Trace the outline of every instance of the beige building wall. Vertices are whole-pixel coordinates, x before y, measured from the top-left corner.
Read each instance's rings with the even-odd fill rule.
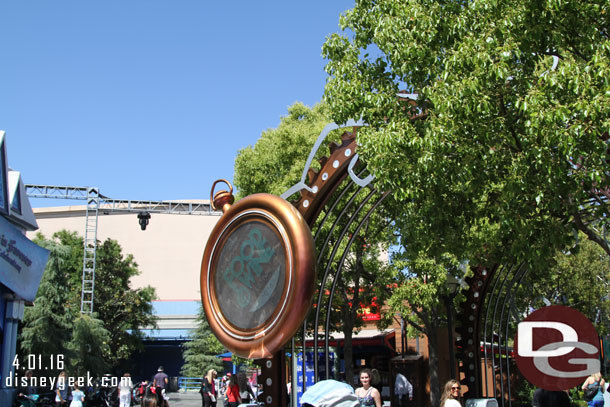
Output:
[[[108,238],[116,239],[123,249],[123,254],[133,254],[141,274],[131,280],[132,287],[137,288],[150,285],[156,289],[159,301],[200,301],[200,271],[203,252],[210,233],[220,216],[216,215],[151,214],[151,218],[146,230],[142,231],[135,213],[124,214],[116,212],[105,213],[100,210],[98,220],[97,239],[102,242]],[[85,231],[85,206],[65,206],[59,207],[33,209],[40,229],[36,232],[28,234],[29,239],[39,232],[48,238],[57,231],[64,229],[77,232],[84,237]]]

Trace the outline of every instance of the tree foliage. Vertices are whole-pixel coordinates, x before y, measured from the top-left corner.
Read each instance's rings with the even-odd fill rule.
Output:
[[[129,286],[130,278],[140,274],[132,255],[123,255],[121,247],[116,241],[109,239],[102,243],[98,242],[96,254],[96,276],[94,296],[94,313],[92,317],[80,315],[83,244],[83,239],[77,233],[64,230],[54,234],[50,241],[39,234],[36,240],[39,245],[50,248],[51,254],[33,306],[26,309],[21,338],[21,346],[24,353],[61,354],[70,355],[75,360],[67,364],[76,370],[89,369],[91,373],[98,372],[117,366],[129,358],[133,352],[141,348],[140,327],[156,325],[151,302],[155,297],[154,287],[134,289]],[[95,355],[86,355],[95,348]]]
[[[435,310],[443,293],[443,269],[457,275],[455,265],[469,261],[473,264],[526,261],[536,275],[558,251],[572,245],[578,229],[610,253],[609,245],[599,236],[608,221],[606,195],[610,182],[607,143],[610,120],[610,50],[609,25],[610,3],[600,0],[501,1],[357,0],[354,8],[340,17],[346,35],[331,35],[323,46],[323,56],[328,59],[325,98],[334,121],[341,123],[351,118],[361,118],[369,125],[359,131],[359,153],[382,187],[393,192],[393,199],[389,203],[402,239],[398,268],[411,277],[414,285],[403,285],[394,300],[395,306],[408,302],[415,309]],[[432,382],[432,404],[437,403],[437,384]],[[403,90],[415,96],[398,95]]]
[[[329,37],[323,48],[329,76],[325,96],[334,119],[339,122],[360,116],[371,126],[360,133],[361,155],[386,188],[392,190],[400,207],[402,227],[415,251],[451,252],[461,258],[542,261],[573,240],[573,230],[579,228],[609,251],[607,245],[587,223],[588,217],[606,223],[606,203],[590,206],[583,214],[583,204],[591,198],[591,190],[605,190],[610,183],[607,167],[607,134],[610,123],[610,80],[607,74],[610,62],[609,20],[610,6],[607,1],[453,1],[441,2],[425,0],[395,1],[361,0],[341,18],[342,27],[353,32],[352,38],[336,35]],[[396,95],[401,88],[417,93],[416,108],[412,108]],[[411,121],[413,111],[427,114],[425,120]]]
[[[324,127],[331,122],[323,104],[317,104],[312,109],[298,102],[288,107],[288,114],[281,118],[280,124],[277,128],[265,130],[254,146],[248,146],[239,151],[235,161],[234,185],[238,191],[238,199],[256,193],[264,192],[279,196],[299,180],[311,149],[315,141]]]
[[[331,122],[323,103],[310,108],[296,102],[288,108],[288,115],[282,117],[279,127],[265,131],[255,145],[240,150],[235,162],[235,184],[241,198],[254,193],[265,192],[280,195],[300,179],[310,152],[322,129]],[[379,304],[383,304],[388,293],[387,286],[391,280],[391,273],[381,260],[391,241],[392,236],[388,221],[380,213],[369,219],[357,235],[339,275],[328,324],[330,331],[342,331],[345,336],[344,354],[347,378],[353,378],[353,366],[351,337],[364,325],[360,314],[363,304],[369,305],[375,297]],[[346,211],[342,219],[331,213],[323,225],[317,225],[313,228],[323,228],[325,233],[330,234],[328,240],[322,239],[316,242],[316,254],[319,258],[317,288],[323,290],[322,303],[313,306],[325,307],[332,288],[332,279],[321,287],[326,265],[332,275],[336,274],[339,266],[337,258],[331,258],[332,249],[336,248],[339,254],[347,248],[347,241],[355,231],[356,221],[352,224],[349,237],[340,236],[343,225],[353,216],[358,216],[354,211],[361,203],[365,209],[359,213],[365,213],[371,205],[363,203],[370,190],[365,189],[355,196],[351,211]],[[331,133],[326,142],[340,140],[340,133]],[[328,154],[328,148],[321,148],[316,159]],[[322,312],[323,316],[318,325],[326,326],[326,312]],[[340,225],[332,232],[329,226],[338,220]],[[317,168],[318,162],[313,162],[312,167]]]
[[[73,319],[77,312],[70,304],[70,291],[68,283],[68,276],[63,267],[69,255],[69,248],[61,245],[56,242],[37,239],[35,243],[51,251],[33,306],[27,307],[24,312],[23,325],[20,338],[21,350],[26,354],[36,354],[46,356],[69,354],[68,344],[70,339]]]
[[[197,320],[197,327],[191,336],[190,341],[185,343],[184,348],[183,357],[185,362],[181,371],[181,375],[189,377],[201,377],[206,374],[208,370],[214,369],[218,372],[222,372],[223,368],[222,359],[216,356],[226,351],[214,335],[209,326],[203,307],[200,308]]]
[[[524,299],[519,305],[524,312],[551,304],[566,305],[578,310],[584,314],[595,326],[600,336],[610,332],[610,266],[608,256],[599,246],[581,234],[577,245],[569,251],[558,251],[551,265],[545,274],[537,273],[528,273],[523,284],[519,288],[518,298]]]
[[[73,321],[72,337],[67,346],[70,351],[70,366],[74,374],[79,377],[84,377],[88,374],[94,377],[99,377],[108,372],[110,365],[108,361],[103,357],[109,353],[110,333],[104,326],[103,321],[86,314],[80,314]]]

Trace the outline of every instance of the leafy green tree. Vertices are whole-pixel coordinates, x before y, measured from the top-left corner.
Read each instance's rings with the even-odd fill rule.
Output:
[[[445,327],[447,323],[447,299],[451,297],[446,283],[449,276],[463,275],[462,269],[456,258],[447,253],[434,258],[424,252],[414,255],[403,250],[393,255],[392,265],[398,272],[400,279],[388,302],[390,309],[400,314],[412,329],[412,333],[418,335],[423,334],[427,336],[428,342],[428,359],[431,401],[438,400],[440,395],[434,389],[440,389],[441,384],[438,372],[439,339],[437,331],[440,327]]]
[[[112,365],[127,359],[135,351],[141,349],[141,342],[142,334],[139,328],[156,325],[156,318],[153,313],[152,302],[156,297],[154,288],[150,286],[134,289],[129,286],[130,278],[140,274],[132,255],[123,255],[121,247],[116,241],[107,238],[98,248],[96,263],[96,278],[94,310],[110,333],[109,354],[104,355]]]
[[[80,314],[73,322],[72,338],[67,346],[71,353],[70,365],[75,376],[84,377],[88,374],[94,377],[100,377],[107,372],[110,366],[108,362],[103,356],[109,354],[110,333],[104,326],[102,321],[87,314]]]
[[[67,361],[71,353],[67,345],[70,340],[73,320],[79,311],[70,305],[70,289],[68,283],[68,275],[64,269],[64,264],[69,255],[70,248],[55,242],[36,237],[35,242],[39,245],[51,251],[33,306],[25,308],[20,339],[21,353],[26,354],[42,355],[44,361],[56,355],[64,355]]]
[[[234,182],[241,198],[254,193],[264,192],[280,195],[300,179],[309,154],[322,129],[331,122],[324,104],[317,104],[312,108],[296,103],[288,108],[288,114],[282,118],[278,127],[264,132],[254,146],[250,146],[240,150],[235,161],[235,173]],[[330,330],[343,332],[345,336],[344,357],[346,369],[346,377],[351,380],[353,376],[353,362],[351,341],[353,333],[363,325],[359,312],[363,304],[370,304],[375,296],[378,303],[383,304],[388,292],[386,288],[391,280],[390,272],[380,259],[383,250],[387,248],[393,237],[388,222],[382,215],[372,216],[357,237],[338,280],[337,291],[332,304],[333,310],[329,324]],[[338,245],[344,250],[346,242],[339,240],[339,231],[342,227],[338,227],[329,239],[328,245],[324,246],[323,238],[317,243],[316,252],[325,254],[319,264],[327,264],[331,261],[329,248]],[[356,198],[353,207],[357,208],[369,191],[365,189]],[[330,226],[337,218],[332,213],[325,224]],[[325,269],[319,266],[318,289]],[[331,134],[329,140],[338,142],[340,134]],[[330,281],[323,289],[325,293],[331,291]],[[346,213],[342,222],[344,223],[354,214]],[[318,158],[327,153],[328,149],[320,149]],[[337,264],[332,264],[331,272],[337,273]],[[320,324],[325,325],[325,311]],[[322,303],[328,302],[324,294]],[[316,168],[317,162],[311,165]]]
[[[108,340],[95,347],[97,355],[103,358],[104,363],[93,363],[94,359],[80,360],[74,362],[74,367],[94,366],[114,368],[128,359],[133,352],[141,348],[141,334],[140,327],[154,326],[156,320],[153,314],[151,301],[155,298],[155,289],[149,286],[133,290],[129,285],[130,278],[139,274],[137,267],[132,255],[123,255],[121,247],[116,241],[109,239],[102,243],[98,243],[96,254],[96,276],[94,298],[94,318],[83,318],[80,313],[83,246],[83,239],[77,233],[64,230],[54,234],[52,240],[46,240],[42,235],[38,235],[38,244],[52,248],[50,258],[33,307],[26,309],[22,334],[22,349],[32,353],[38,353],[37,347],[45,347],[47,338],[52,342],[56,341],[61,344],[62,352],[46,347],[51,354],[74,351],[82,356],[82,350],[89,347],[82,340],[93,334]],[[40,317],[41,314],[52,321],[58,320],[62,323],[46,328],[51,323]]]
[[[525,299],[519,305],[523,311],[539,308],[546,305],[544,299],[552,304],[567,305],[580,311],[595,325],[598,333],[602,336],[610,331],[610,266],[608,256],[599,246],[581,234],[577,245],[569,251],[558,251],[553,262],[544,275],[537,273],[530,273],[525,276],[525,281],[519,289],[521,291],[516,297]]]
[[[200,308],[197,320],[197,328],[193,333],[190,341],[185,343],[183,355],[185,363],[182,368],[181,375],[189,377],[201,377],[206,374],[208,370],[213,369],[221,373],[223,368],[222,359],[216,356],[226,351],[214,335],[209,326],[203,307]]]
[[[591,190],[604,191],[610,183],[607,167],[607,133],[610,123],[610,81],[606,74],[610,66],[609,5],[607,1],[457,1],[439,2],[426,0],[394,1],[361,0],[341,18],[341,26],[354,32],[352,38],[333,34],[324,44],[323,54],[329,60],[326,70],[330,74],[324,94],[333,118],[339,122],[361,116],[370,126],[360,131],[361,154],[383,185],[395,194],[404,229],[415,227],[409,243],[419,249],[436,240],[435,253],[446,251],[475,260],[480,258],[544,260],[554,256],[554,250],[572,242],[575,228],[583,231],[610,253],[607,243],[592,229],[588,216],[606,224],[607,205],[602,200],[584,212],[582,206],[592,198]],[[396,93],[405,88],[417,94],[414,108]],[[425,120],[410,120],[416,112],[425,112]],[[482,250],[483,243],[503,250]]]
[[[328,59],[325,98],[334,121],[341,123],[351,118],[362,118],[369,126],[359,131],[359,153],[382,187],[393,192],[393,200],[389,202],[403,243],[402,259],[407,259],[411,268],[403,270],[425,282],[430,265],[443,266],[449,258],[448,272],[455,273],[450,265],[468,260],[473,264],[527,261],[535,274],[560,250],[572,244],[576,230],[580,230],[610,254],[610,248],[599,232],[609,220],[606,194],[610,179],[607,169],[607,141],[610,124],[610,81],[607,74],[610,67],[609,3],[601,0],[501,1],[357,0],[354,8],[344,14],[339,22],[349,35],[331,35],[323,46],[323,56]],[[435,281],[420,292],[397,292],[396,305],[405,301],[416,305],[426,294],[431,302],[442,295],[443,286]],[[440,388],[432,382],[431,404],[438,404]],[[397,96],[402,89],[416,94],[410,98]]]

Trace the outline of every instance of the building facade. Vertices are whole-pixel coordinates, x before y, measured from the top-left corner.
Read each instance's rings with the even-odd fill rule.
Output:
[[[20,173],[8,167],[5,132],[0,131],[0,341],[0,406],[11,406],[17,386],[14,365],[21,363],[16,355],[18,325],[23,316],[24,306],[34,300],[50,253],[26,238],[26,232],[37,230],[37,223],[31,208]]]

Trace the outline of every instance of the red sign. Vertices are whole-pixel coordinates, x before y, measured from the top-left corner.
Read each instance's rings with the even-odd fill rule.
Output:
[[[378,306],[376,303],[376,298],[372,298],[370,305],[366,306],[361,304],[361,309],[360,307],[359,314],[363,321],[376,321],[381,319]],[[372,312],[376,310],[378,312]]]
[[[518,324],[517,336],[515,340],[515,360],[520,371],[527,380],[538,387],[552,391],[558,391],[568,389],[581,384],[588,376],[600,370],[598,339],[598,335],[592,323],[580,312],[569,307],[556,305],[542,308],[529,315],[525,320]]]

